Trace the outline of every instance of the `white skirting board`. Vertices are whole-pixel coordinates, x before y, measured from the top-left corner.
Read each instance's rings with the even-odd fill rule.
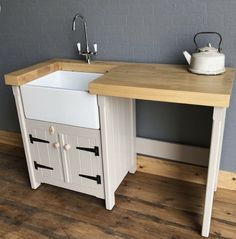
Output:
[[[138,137],[136,139],[136,150],[137,154],[147,155],[149,156],[166,159],[186,163],[203,166],[208,166],[209,156],[209,149],[207,148],[193,146],[171,143],[162,141],[154,140]]]

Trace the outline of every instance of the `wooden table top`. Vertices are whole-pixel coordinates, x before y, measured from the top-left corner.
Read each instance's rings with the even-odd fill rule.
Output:
[[[5,75],[5,83],[8,85],[15,85],[19,86],[52,72],[59,70],[104,73],[104,75],[89,84],[89,92],[92,94],[147,100],[176,103],[180,103],[198,105],[218,107],[229,107],[231,94],[234,80],[235,68],[227,68],[224,74],[216,76],[206,76],[193,74],[187,71],[187,66],[183,65],[149,64],[138,63],[104,62],[94,61],[90,65],[82,61],[61,59],[54,59]]]

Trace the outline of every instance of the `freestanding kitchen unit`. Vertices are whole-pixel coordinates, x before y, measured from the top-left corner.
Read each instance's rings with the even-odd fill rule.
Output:
[[[36,189],[42,182],[88,194],[105,199],[107,209],[111,210],[115,204],[115,191],[128,172],[135,173],[136,169],[136,161],[135,140],[136,136],[135,111],[135,99],[207,106],[213,107],[213,122],[204,213],[203,219],[202,236],[209,237],[214,192],[217,188],[217,183],[220,161],[226,111],[229,106],[234,77],[234,69],[228,67],[225,74],[212,77],[206,76],[193,75],[186,70],[186,66],[176,65],[141,64],[123,63],[95,62],[90,65],[80,61],[55,59],[5,75],[5,82],[13,88],[20,124],[32,189]]]
[[[134,101],[129,99],[91,95],[88,92],[88,85],[90,81],[102,76],[104,72],[101,68],[106,70],[111,68],[115,65],[103,65],[94,68],[95,72],[84,73],[83,67],[89,67],[80,62],[82,67],[80,72],[73,72],[73,69],[68,71],[61,67],[59,63],[53,61],[38,67],[36,75],[32,76],[30,67],[23,76],[25,83],[18,86],[13,86],[13,91],[16,103],[27,161],[28,169],[32,188],[36,189],[41,183],[45,183],[73,190],[95,196],[105,200],[107,209],[111,210],[115,204],[115,192],[118,187],[128,172],[136,172],[136,158],[134,146],[136,134],[134,121],[135,113],[134,106]],[[6,81],[10,79],[15,73],[6,76]],[[27,79],[35,79],[33,82]]]

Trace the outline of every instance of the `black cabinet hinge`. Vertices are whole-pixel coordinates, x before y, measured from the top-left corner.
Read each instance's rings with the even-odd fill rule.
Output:
[[[82,177],[92,180],[97,181],[97,184],[101,184],[101,177],[102,176],[98,175],[95,177],[87,175],[79,174],[80,177]]]
[[[99,156],[99,147],[95,146],[94,148],[90,148],[80,147],[76,147],[76,149],[84,151],[91,152],[95,154],[95,156]]]
[[[49,170],[53,170],[53,168],[43,165],[39,164],[35,161],[34,160],[34,165],[36,170],[38,170],[38,168],[48,169]]]
[[[29,136],[31,144],[33,144],[35,142],[45,143],[49,144],[50,142],[49,141],[37,138],[34,137],[30,134]]]

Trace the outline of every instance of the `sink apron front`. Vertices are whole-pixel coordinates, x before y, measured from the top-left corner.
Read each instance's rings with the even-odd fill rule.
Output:
[[[87,128],[96,129],[100,129],[99,119],[99,115],[97,103],[97,96],[93,95],[89,95],[87,92],[59,89],[47,88],[31,86],[21,86],[21,93],[24,107],[25,117],[29,119],[42,120],[40,121],[52,122]]]
[[[96,95],[90,95],[88,92],[88,83],[93,80],[101,76],[102,74],[91,73],[75,72],[58,71],[37,79],[27,84],[20,86],[21,95],[23,103],[25,116],[26,118],[31,119],[57,123],[94,129],[100,129],[98,104]]]

